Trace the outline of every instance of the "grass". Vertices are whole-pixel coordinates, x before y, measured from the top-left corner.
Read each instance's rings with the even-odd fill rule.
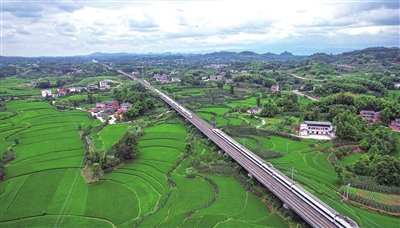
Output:
[[[108,218],[112,222],[117,225],[118,225],[137,217],[139,213],[139,209],[138,198],[131,189],[127,187],[116,182],[106,180],[90,185],[88,191],[89,193],[87,198],[86,203],[85,215],[90,217],[93,216],[93,217]]]
[[[352,163],[359,160],[362,156],[363,155],[365,154],[362,153],[358,153],[356,154],[352,154],[345,156],[340,159],[340,162],[343,167],[345,167],[351,163]]]
[[[42,172],[35,174],[30,175],[27,179],[24,184],[20,189],[17,196],[4,214],[1,220],[6,221],[14,219],[41,215],[42,212],[46,210],[52,199],[59,183],[60,183],[61,179],[65,172],[65,170],[57,169],[59,170],[51,170],[46,172]],[[27,208],[26,205],[31,205]],[[22,207],[25,210],[21,210]]]
[[[1,223],[3,228],[10,227],[47,227],[54,224],[58,220],[58,215],[47,215],[45,216],[41,216],[25,218],[23,219],[10,221]],[[105,220],[94,218],[85,217],[72,215],[68,215],[63,218],[62,223],[62,227],[100,227],[104,228],[108,227],[112,228],[112,224]]]
[[[229,124],[234,125],[241,125],[243,121],[243,120],[236,118],[228,118],[229,122]]]
[[[247,192],[247,195],[245,207],[238,214],[233,216],[234,218],[239,219],[243,221],[257,221],[264,218],[268,217],[270,213],[270,211],[266,204],[261,201],[260,200],[260,199],[250,192]]]
[[[269,140],[266,138],[259,136],[251,136],[259,140],[261,144],[261,149],[266,150],[271,150],[274,146],[273,142],[270,140]]]
[[[400,90],[388,90],[388,97],[389,99],[394,101],[398,101],[398,99],[400,96]],[[396,97],[393,97],[394,96]]]
[[[211,112],[215,113],[219,116],[221,116],[230,110],[229,108],[213,107],[207,107],[209,108],[204,108],[200,109],[200,111]]]
[[[277,151],[282,153],[286,153],[286,148],[287,146],[289,152],[300,150],[300,149],[308,147],[309,143],[302,141],[300,142],[284,138],[276,136],[269,136],[270,140],[272,141],[274,145],[271,149],[272,150]],[[287,143],[289,143],[288,146],[287,145]]]
[[[188,179],[180,176],[174,176],[173,179],[177,186],[178,190],[178,194],[176,199],[170,207],[170,216],[174,216],[180,214],[184,214],[191,210],[195,209],[205,204],[211,200],[213,196],[213,189],[211,185],[203,179],[199,178]]]
[[[203,119],[209,122],[210,123],[212,123],[211,118],[211,117],[215,116],[213,114],[201,112],[197,112],[199,113],[197,115]]]
[[[210,215],[217,214],[224,215],[225,217],[234,215],[242,211],[245,206],[246,202],[246,193],[239,183],[235,179],[231,177],[210,176],[206,176],[210,178],[217,183],[219,192],[217,200],[209,207],[203,209],[198,211],[192,215],[192,217],[199,218],[205,215]],[[230,207],[226,207],[227,204]]]
[[[106,150],[110,148],[116,143],[117,143],[120,138],[127,132],[128,128],[128,124],[114,124],[108,126],[98,133],[100,137],[100,139],[103,143],[102,148],[96,148],[99,149],[104,149]]]

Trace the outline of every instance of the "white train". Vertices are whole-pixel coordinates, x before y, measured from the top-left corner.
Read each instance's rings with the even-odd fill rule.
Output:
[[[359,227],[356,223],[347,217],[341,215],[337,212],[309,193],[307,191],[277,170],[270,163],[266,162],[257,156],[249,150],[237,142],[219,129],[213,129],[213,132],[240,152],[245,156],[251,160],[261,168],[273,178],[292,191],[296,195],[309,205],[312,207],[329,220],[337,227],[350,228]]]
[[[192,113],[182,106],[180,105],[172,99],[163,93],[156,89],[154,90],[162,97],[167,100],[175,107],[185,114],[188,118],[193,118]]]

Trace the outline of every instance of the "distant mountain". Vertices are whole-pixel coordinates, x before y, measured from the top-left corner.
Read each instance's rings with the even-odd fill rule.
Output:
[[[238,53],[238,55],[249,56],[258,56],[260,55],[256,53],[251,51],[245,51]]]
[[[228,59],[237,54],[236,52],[220,51],[222,52],[215,52],[207,54],[204,54],[203,57],[210,58],[208,57],[220,58],[224,58]]]
[[[306,59],[318,62],[319,60],[320,62],[333,63],[350,64],[355,62],[360,63],[370,63],[373,61],[378,61],[383,63],[381,64],[390,64],[391,62],[395,62],[400,61],[400,49],[397,47],[390,48],[382,47],[371,47],[364,49],[360,50],[356,50],[335,55],[331,54],[321,53],[316,53],[310,56]]]
[[[261,54],[266,57],[273,58],[277,57],[278,55],[274,53],[268,52],[264,54]]]
[[[278,55],[281,57],[287,57],[285,58],[289,57],[293,57],[295,56],[291,53],[286,51]]]

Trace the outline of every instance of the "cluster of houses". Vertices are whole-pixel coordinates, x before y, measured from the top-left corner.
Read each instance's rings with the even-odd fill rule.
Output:
[[[380,112],[378,112],[367,110],[362,110],[361,109],[360,114],[363,120],[364,119],[368,120],[369,123],[372,123],[376,121],[381,121],[382,123],[382,120],[380,116]],[[393,131],[400,131],[400,119],[394,119],[396,120],[391,120],[388,125],[392,130]]]
[[[108,101],[96,103],[96,107],[92,108],[90,111],[95,115],[100,117],[102,116],[115,114],[117,118],[122,118],[123,113],[127,111],[128,109],[132,107],[132,104],[128,103],[125,103],[119,104],[119,102],[115,100],[112,100]]]
[[[89,84],[85,87],[78,86],[74,86],[66,88],[58,88],[56,92],[53,94],[51,89],[42,89],[41,92],[41,96],[44,97],[48,96],[55,97],[65,96],[67,93],[74,92],[82,92],[80,91],[85,90],[89,91],[95,89],[110,89],[110,85],[107,83],[110,81],[99,81],[99,84]]]
[[[160,75],[161,74],[154,74],[154,76],[152,78],[156,80],[158,82],[165,83],[169,83],[169,82],[173,83],[175,82],[179,82],[181,81],[179,77],[172,77],[170,81],[168,78],[168,75],[164,74]]]
[[[201,78],[201,81],[205,82],[210,81],[223,81],[224,79],[226,84],[230,84],[233,83],[233,79],[227,79],[225,80],[225,72],[218,73],[220,74],[210,76],[209,78],[203,74]],[[160,75],[161,74],[154,74],[152,78],[158,82],[163,83],[168,83],[181,82],[181,79],[178,77],[171,77],[169,80],[169,76],[166,74],[165,73]],[[139,73],[135,71],[131,73],[133,74],[137,74]],[[171,72],[172,75],[175,72]]]

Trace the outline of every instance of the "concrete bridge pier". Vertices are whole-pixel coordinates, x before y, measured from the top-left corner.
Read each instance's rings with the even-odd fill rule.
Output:
[[[250,178],[251,179],[255,178],[254,177],[251,173],[248,173],[248,175]]]

